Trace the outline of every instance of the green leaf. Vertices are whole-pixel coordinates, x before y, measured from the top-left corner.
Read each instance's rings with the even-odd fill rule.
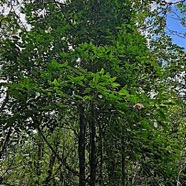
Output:
[[[129,92],[125,89],[127,88],[123,88],[117,93],[121,96],[129,96]]]
[[[115,82],[110,85],[114,88],[115,88],[119,86],[120,86],[120,84]]]
[[[92,89],[90,88],[85,88],[84,92],[82,93],[85,94],[90,93]]]
[[[60,84],[59,80],[55,79],[54,80],[53,82],[54,86],[59,87],[61,86],[61,82]]]
[[[103,68],[102,68],[100,72],[98,73],[102,75],[103,75],[105,71]]]
[[[159,109],[159,111],[160,117],[162,121],[166,121],[166,119],[167,119],[165,114],[163,110],[161,109]]]

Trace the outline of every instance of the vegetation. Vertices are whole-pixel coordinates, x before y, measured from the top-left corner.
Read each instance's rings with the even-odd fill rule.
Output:
[[[171,38],[165,33],[166,21],[166,13],[171,10],[171,6],[178,7],[183,13],[185,9],[184,0],[173,4],[156,1],[157,9],[150,11],[149,1],[136,1],[132,2],[128,0],[105,0],[97,1],[73,0],[64,2],[55,0],[33,1],[26,0],[21,2],[4,0],[1,3],[9,13],[1,15],[0,80],[1,89],[0,120],[0,184],[20,186],[50,185],[59,186],[152,186],[164,186],[184,184],[186,171],[185,156],[185,119],[184,80],[186,55],[183,49],[172,43]],[[26,23],[22,23],[18,10],[26,17]],[[143,36],[145,31],[149,37]]]

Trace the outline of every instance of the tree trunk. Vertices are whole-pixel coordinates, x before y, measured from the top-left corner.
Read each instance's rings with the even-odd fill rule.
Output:
[[[90,186],[95,186],[96,180],[96,140],[95,142],[96,133],[95,116],[95,112],[92,104],[91,108],[90,129]]]
[[[102,124],[103,123],[99,122],[99,154],[100,158],[99,163],[99,185],[102,186],[103,184],[103,133]]]
[[[44,144],[40,134],[40,131],[38,130],[37,149],[37,159],[35,164],[36,172],[37,179],[36,184],[40,184],[41,169],[41,162],[40,162],[42,159],[43,158]]]
[[[80,124],[79,139],[78,149],[79,155],[79,186],[84,186],[86,185],[85,180],[85,132],[86,128],[85,124],[84,109],[82,106],[83,105],[80,105],[79,112],[79,126]]]
[[[122,158],[121,162],[122,176],[122,186],[125,186],[126,184],[126,169],[125,171],[126,167],[126,162],[125,157],[126,159],[125,154],[125,136],[124,138],[125,133],[124,135],[124,130],[122,130],[121,139],[121,148]]]

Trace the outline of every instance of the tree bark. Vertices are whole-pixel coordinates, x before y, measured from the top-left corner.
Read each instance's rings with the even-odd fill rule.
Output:
[[[90,186],[95,186],[96,182],[96,143],[95,139],[96,135],[96,131],[95,116],[95,112],[92,104],[91,108],[90,129]]]
[[[12,127],[10,127],[7,134],[3,144],[2,143],[2,147],[0,151],[0,160],[3,156],[3,154],[6,149],[9,142],[12,131]]]
[[[79,139],[78,149],[79,157],[79,186],[84,186],[86,185],[85,178],[85,136],[86,126],[85,122],[84,109],[82,105],[80,105],[79,112],[79,126],[80,124]]]
[[[121,162],[122,176],[122,186],[125,186],[126,184],[126,169],[125,171],[126,167],[126,161],[125,157],[126,159],[125,154],[125,139],[124,134],[125,136],[124,131],[125,130],[122,130],[121,139],[121,148],[122,158]]]
[[[40,161],[42,160],[43,156],[44,145],[43,141],[41,137],[40,131],[38,129],[38,133],[37,146],[37,158],[35,163],[36,175],[37,177],[36,184],[38,184],[39,186],[40,182],[41,170],[41,165]]]
[[[99,185],[102,186],[103,184],[103,133],[102,124],[103,123],[99,122],[99,154],[100,158],[99,165]]]

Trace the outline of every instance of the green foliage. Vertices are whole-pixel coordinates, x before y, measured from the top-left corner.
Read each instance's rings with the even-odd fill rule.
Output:
[[[107,1],[96,1],[72,0],[64,3],[44,1],[24,1],[20,9],[26,16],[28,23],[32,26],[30,31],[25,30],[18,24],[19,20],[15,15],[9,14],[8,19],[16,21],[18,28],[15,29],[13,24],[9,23],[9,29],[16,31],[16,36],[6,35],[1,40],[1,78],[6,82],[1,85],[5,98],[2,102],[0,112],[1,116],[0,123],[0,133],[2,141],[0,152],[1,164],[0,175],[4,184],[25,185],[62,185],[66,186],[77,185],[82,186],[111,185],[175,185],[177,181],[184,180],[184,175],[179,175],[186,169],[179,165],[184,159],[184,121],[178,121],[179,128],[175,133],[173,129],[175,122],[172,111],[182,113],[180,109],[183,102],[178,102],[178,97],[176,91],[170,87],[169,78],[173,76],[170,70],[175,70],[175,66],[171,62],[174,58],[167,59],[166,55],[182,51],[176,48],[159,56],[158,48],[164,50],[161,44],[155,45],[153,50],[149,49],[146,40],[140,33],[136,26],[135,16],[139,14],[130,1],[121,1],[117,0]],[[161,65],[162,60],[166,64],[166,68]],[[44,10],[44,16],[38,13]],[[144,19],[145,13],[138,19]]]

